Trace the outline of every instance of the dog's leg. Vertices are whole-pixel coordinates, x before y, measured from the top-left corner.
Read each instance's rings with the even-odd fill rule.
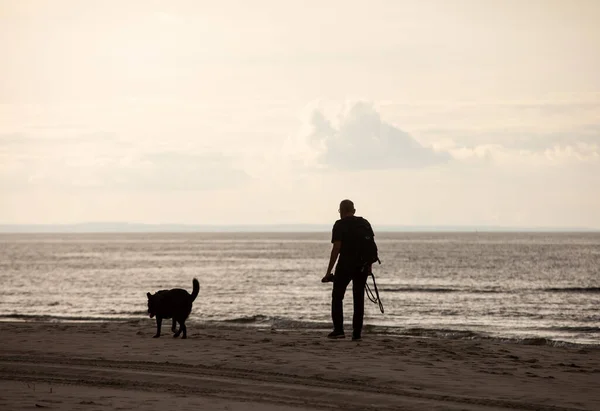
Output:
[[[180,320],[178,320],[178,321],[180,325],[179,330],[172,336],[175,338],[179,337],[179,336],[183,330],[183,328],[184,326],[182,321]]]
[[[187,328],[185,324],[185,320],[184,320],[180,322],[180,331],[183,330],[183,334],[182,339],[186,339],[187,337]]]
[[[156,316],[157,331],[155,336],[152,338],[156,338],[160,337],[161,329],[162,317],[158,316]]]
[[[173,318],[172,323],[172,327],[171,329],[173,333],[175,333],[177,329],[176,324],[176,320],[177,319]]]

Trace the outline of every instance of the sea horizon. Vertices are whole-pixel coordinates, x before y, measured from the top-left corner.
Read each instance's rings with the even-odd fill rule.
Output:
[[[272,224],[196,224],[162,223],[114,222],[90,222],[47,224],[0,224],[0,234],[37,233],[174,233],[191,233],[195,232],[204,233],[291,233],[330,232],[333,225],[333,220],[331,224],[276,223]],[[600,232],[600,228],[590,227],[513,226],[489,225],[425,225],[373,224],[375,231],[391,233],[414,232],[444,233],[479,232],[516,232],[565,233],[595,233]]]

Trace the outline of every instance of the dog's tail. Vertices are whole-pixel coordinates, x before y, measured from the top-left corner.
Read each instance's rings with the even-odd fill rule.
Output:
[[[191,296],[191,300],[194,301],[198,295],[199,294],[199,290],[200,288],[198,280],[195,277],[193,280],[193,290]]]

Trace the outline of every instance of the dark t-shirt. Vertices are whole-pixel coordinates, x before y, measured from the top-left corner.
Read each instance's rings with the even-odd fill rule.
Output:
[[[360,268],[360,263],[358,259],[357,249],[358,245],[356,238],[359,225],[365,225],[372,236],[374,237],[374,233],[370,224],[367,220],[361,217],[353,216],[349,216],[336,221],[332,230],[332,244],[336,241],[341,241],[341,247],[339,259],[336,268],[336,274],[341,270],[346,271]]]

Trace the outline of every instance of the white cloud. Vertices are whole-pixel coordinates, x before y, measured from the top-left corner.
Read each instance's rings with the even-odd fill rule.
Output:
[[[309,107],[300,132],[285,143],[284,150],[285,156],[294,171],[335,170],[417,169],[435,165],[445,167],[486,166],[506,169],[510,167],[565,167],[577,165],[600,165],[600,127],[596,124],[587,124],[550,132],[523,129],[503,130],[495,127],[470,130],[432,130],[414,137],[382,118],[379,112],[370,104],[360,101],[346,104],[342,107],[321,103]]]
[[[389,123],[385,122],[371,104],[363,102],[347,103],[335,116],[328,116],[322,107],[312,109],[300,133],[288,141],[284,150],[294,163],[301,166],[345,170],[388,169],[405,168],[420,168],[444,162],[451,158],[447,154],[422,145],[409,134]]]
[[[471,146],[456,145],[451,139],[444,139],[433,145],[439,149],[445,149],[455,160],[472,164],[477,163],[503,167],[520,166],[543,167],[568,166],[582,164],[600,165],[600,144],[592,143],[585,141],[574,141],[570,143],[557,143],[550,139],[546,145],[539,146],[539,142],[535,144],[525,144],[521,146],[497,144],[483,144]]]

